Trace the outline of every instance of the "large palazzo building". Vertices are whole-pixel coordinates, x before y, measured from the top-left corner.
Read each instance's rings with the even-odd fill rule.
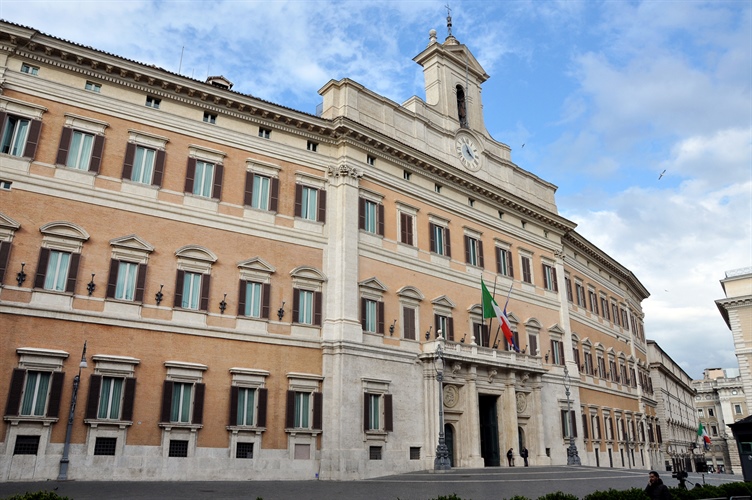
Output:
[[[432,30],[426,48],[413,60],[425,70],[425,96],[395,103],[348,79],[325,83],[319,113],[312,115],[236,92],[223,76],[200,81],[0,21],[0,371],[0,398],[6,406],[0,429],[0,477],[4,480],[54,479],[67,452],[68,479],[354,479],[432,468],[440,429],[439,402],[441,389],[445,435],[453,468],[499,466],[508,449],[528,448],[531,465],[567,463],[571,436],[582,464],[603,467],[658,467],[662,464],[661,433],[649,370],[641,304],[649,293],[631,272],[575,231],[575,224],[557,214],[554,186],[512,162],[510,147],[490,137],[484,125],[481,86],[489,77],[470,51],[450,34],[442,43]],[[503,303],[510,286],[509,317],[520,352],[509,349],[494,323],[483,323],[481,277]],[[76,383],[78,402],[67,447],[66,426]],[[79,368],[84,344],[86,367]]]

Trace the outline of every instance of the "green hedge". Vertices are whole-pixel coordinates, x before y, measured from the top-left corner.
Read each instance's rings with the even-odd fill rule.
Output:
[[[60,496],[52,491],[41,491],[37,492],[27,492],[23,494],[15,495],[11,497],[7,497],[5,500],[73,500],[68,497],[64,497]]]

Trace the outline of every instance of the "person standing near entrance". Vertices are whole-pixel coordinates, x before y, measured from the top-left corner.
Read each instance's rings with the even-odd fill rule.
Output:
[[[508,464],[510,468],[514,466],[514,461],[513,448],[510,448],[507,453]]]
[[[672,498],[667,486],[663,483],[656,471],[649,471],[649,482],[644,491],[651,500],[670,500]]]
[[[528,461],[528,452],[527,448],[523,447],[521,450],[520,455],[523,459],[524,463],[524,466],[527,467],[529,466]]]

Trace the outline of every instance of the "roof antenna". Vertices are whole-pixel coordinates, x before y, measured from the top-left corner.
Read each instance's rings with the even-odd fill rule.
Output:
[[[184,45],[181,50],[181,54],[180,58],[178,74],[180,74],[181,73],[183,56],[184,54]]]
[[[446,7],[447,11],[447,20],[448,38],[453,36],[452,35],[452,26],[451,9],[449,5],[448,3],[445,7]]]

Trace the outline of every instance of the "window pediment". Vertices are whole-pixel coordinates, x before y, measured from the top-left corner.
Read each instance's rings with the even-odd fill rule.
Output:
[[[276,269],[270,264],[264,260],[259,257],[253,257],[253,258],[242,261],[237,264],[241,270],[253,271],[263,273],[271,274],[276,272]]]
[[[20,223],[9,217],[0,212],[0,241],[12,241],[15,232],[21,227]]]
[[[213,263],[217,261],[217,256],[209,250],[203,247],[195,245],[186,245],[177,250],[175,254],[177,257],[187,259]]]
[[[89,240],[89,234],[80,226],[71,222],[61,221],[55,221],[45,224],[40,228],[40,232],[46,236],[80,240],[81,242]]]
[[[526,323],[525,321],[525,326],[528,328],[534,328],[539,330],[543,327],[542,326],[537,319],[533,318],[530,318]]]
[[[326,281],[325,275],[318,270],[312,267],[306,266],[299,266],[291,271],[290,275],[294,278],[317,281],[320,282]]]
[[[555,324],[549,328],[548,332],[553,334],[564,335],[565,331],[557,324]]]
[[[144,261],[147,256],[154,251],[154,246],[134,234],[121,237],[110,240],[110,244],[113,248],[113,258],[120,260],[127,260],[132,259],[138,261]]]
[[[387,291],[387,287],[379,280],[375,277],[371,277],[358,283],[359,287],[362,289],[367,289],[372,292],[378,292],[383,293]]]
[[[508,311],[507,315],[507,319],[514,325],[516,325],[520,323],[519,318],[513,313]],[[540,326],[538,323],[538,328],[540,328]]]
[[[402,298],[408,298],[413,299],[418,301],[422,301],[425,297],[417,288],[410,286],[404,286],[396,292]]]
[[[455,305],[449,298],[444,295],[442,295],[432,300],[432,304],[435,306],[443,307],[452,309],[456,306]]]

